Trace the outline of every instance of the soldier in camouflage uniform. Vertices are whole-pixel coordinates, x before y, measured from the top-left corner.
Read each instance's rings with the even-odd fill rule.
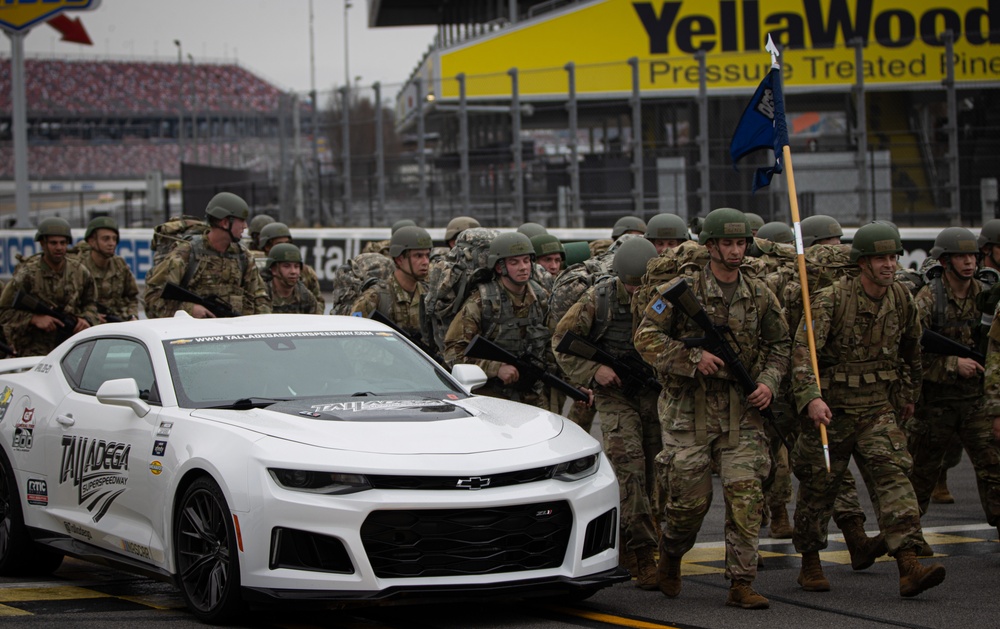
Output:
[[[475,336],[480,335],[517,356],[528,354],[538,358],[553,368],[555,363],[550,346],[551,332],[545,324],[548,309],[544,290],[530,279],[534,253],[529,237],[517,232],[508,232],[498,236],[491,241],[487,263],[494,273],[494,279],[478,284],[464,303],[445,334],[445,358],[448,364],[473,363],[481,366],[490,380],[477,393],[533,405],[547,409],[550,403],[540,380],[528,386],[517,384],[521,374],[514,365],[494,361],[467,358],[464,352]]]
[[[375,309],[392,321],[413,339],[417,339],[429,346],[430,340],[421,337],[421,321],[424,295],[426,290],[425,282],[429,268],[429,256],[432,240],[428,232],[422,228],[414,226],[405,226],[392,235],[389,250],[395,266],[393,274],[387,281],[378,283],[364,291],[351,307],[351,315],[369,317]]]
[[[272,313],[323,314],[324,306],[318,303],[313,295],[300,279],[303,264],[300,249],[291,243],[283,243],[271,247],[267,260],[270,280],[265,282],[265,287],[271,302]]]
[[[267,261],[271,249],[278,244],[286,244],[292,242],[290,230],[284,223],[272,222],[263,227],[259,237],[260,251],[253,252],[261,276],[265,283],[270,281],[270,267]],[[321,288],[317,273],[311,265],[302,263],[300,279],[313,296],[319,306],[321,314],[325,309],[326,303]]]
[[[654,554],[658,539],[651,506],[655,480],[654,458],[662,448],[656,405],[658,392],[648,387],[635,391],[623,389],[622,378],[612,367],[555,351],[557,361],[570,382],[594,389],[595,407],[601,414],[601,426],[604,448],[614,467],[619,485],[621,516],[621,555],[634,555],[625,565],[634,566],[638,587],[648,590],[658,589]],[[632,342],[633,329],[630,302],[649,259],[655,257],[657,251],[648,240],[635,239],[623,244],[615,255],[614,264],[616,275],[603,278],[587,291],[560,321],[551,341],[554,350],[568,330],[586,339],[617,358],[631,356],[640,361]]]
[[[205,212],[210,226],[209,231],[189,242],[182,242],[159,264],[152,269],[147,277],[144,298],[146,315],[151,318],[172,316],[176,310],[183,309],[197,319],[215,316],[201,305],[162,299],[162,290],[167,283],[174,283],[203,297],[214,295],[225,301],[236,311],[244,315],[270,313],[270,302],[256,266],[248,250],[240,242],[249,210],[246,201],[234,194],[222,191],[211,199]]]
[[[69,336],[99,323],[96,300],[96,286],[88,269],[77,260],[67,257],[67,250],[72,237],[69,223],[63,218],[47,218],[40,223],[35,238],[41,245],[41,254],[30,258],[18,266],[11,281],[5,285],[0,298],[0,324],[8,341],[20,356],[46,355]],[[43,301],[56,310],[72,315],[77,323],[68,331],[63,321],[51,316],[18,310],[13,307],[16,294],[20,291]]]
[[[138,318],[138,290],[136,281],[126,261],[115,253],[119,239],[119,230],[116,221],[110,217],[99,217],[90,221],[86,229],[84,239],[87,247],[79,247],[79,261],[88,268],[95,280],[97,291],[96,302],[106,310],[98,315],[101,322],[106,323],[108,314],[121,320],[134,320]]]
[[[677,215],[666,213],[662,213],[654,216],[648,221],[644,237],[653,244],[658,255],[669,249],[674,249],[682,243],[690,239],[687,226],[684,220]]]
[[[983,395],[983,366],[970,357],[924,353],[923,391],[914,416],[906,425],[913,465],[909,475],[921,513],[926,513],[934,491],[939,482],[946,451],[957,434],[975,469],[980,498],[989,523],[994,526],[1000,525],[1000,451],[992,438],[990,420],[977,409]],[[940,232],[930,253],[942,265],[943,273],[922,287],[915,299],[924,327],[939,333],[966,347],[975,347],[974,332],[982,317],[975,303],[984,286],[975,278],[978,254],[977,237],[965,228],[951,227]]]
[[[814,295],[812,309],[820,383],[812,369],[806,329],[798,328],[792,360],[792,386],[798,408],[807,414],[814,426],[827,425],[831,470],[827,473],[819,430],[804,430],[796,442],[792,468],[799,481],[793,540],[796,550],[802,554],[802,567],[797,581],[805,591],[828,591],[831,585],[823,573],[818,552],[827,547],[827,527],[843,477],[852,456],[862,469],[890,554],[896,558],[900,576],[900,594],[908,598],[943,582],[946,569],[938,563],[924,568],[915,557],[922,540],[918,503],[907,475],[912,463],[903,433],[897,424],[897,407],[902,420],[912,415],[921,380],[920,336],[921,327],[917,309],[908,291],[894,280],[897,257],[903,250],[898,233],[885,225],[869,224],[859,228],[852,243],[851,258],[860,268],[860,277],[845,277]]]
[[[248,222],[248,231],[250,235],[250,243],[248,247],[252,252],[258,252],[262,250],[259,240],[260,233],[265,226],[276,221],[274,218],[266,214],[257,214]]]
[[[565,267],[565,248],[561,241],[555,236],[550,234],[541,234],[530,238],[534,248],[536,259],[533,272],[533,278],[541,284],[551,294],[555,279]]]
[[[389,253],[389,249],[391,238],[389,240],[371,241],[366,244],[361,253],[379,253],[388,257],[392,257]],[[390,236],[403,227],[411,227],[417,225],[412,219],[402,219],[394,222],[390,229]]]
[[[699,240],[708,247],[710,260],[706,266],[687,264],[674,282],[686,282],[713,322],[730,327],[737,343],[733,346],[758,386],[749,396],[743,394],[729,367],[720,358],[704,348],[685,346],[683,339],[705,336],[703,330],[661,296],[646,307],[634,339],[639,354],[655,369],[664,387],[658,403],[664,450],[657,456],[667,487],[658,569],[659,588],[668,598],[679,595],[681,588],[681,558],[693,547],[712,498],[711,470],[714,462],[721,478],[726,506],[726,577],[732,582],[726,604],[747,609],[767,608],[770,602],[751,588],[757,572],[758,540],[763,504],[762,483],[769,470],[767,439],[759,409],[768,408],[788,366],[790,343],[788,328],[777,300],[762,281],[745,276],[740,270],[751,231],[743,212],[728,207],[712,211],[705,219]],[[662,293],[672,282],[657,289]]]

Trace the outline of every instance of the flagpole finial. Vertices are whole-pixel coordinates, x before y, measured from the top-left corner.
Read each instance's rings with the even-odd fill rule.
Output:
[[[767,36],[767,40],[765,50],[770,53],[772,61],[772,68],[780,68],[778,61],[778,57],[780,53],[769,32]]]

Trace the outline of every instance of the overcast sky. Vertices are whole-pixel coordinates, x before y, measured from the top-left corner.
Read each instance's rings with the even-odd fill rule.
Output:
[[[186,64],[188,53],[198,60],[238,60],[240,64],[283,89],[306,92],[310,89],[309,0],[104,0],[96,10],[66,12],[70,18],[80,17],[94,46],[62,43],[58,32],[46,24],[35,26],[25,40],[27,53],[54,54],[63,58],[100,57],[177,60],[176,39],[181,41]],[[434,27],[368,28],[367,0],[350,0],[348,37],[350,74],[366,86],[379,80],[386,88],[406,80],[433,38]],[[344,0],[313,0],[316,90],[324,91],[344,83]],[[10,55],[10,41],[4,36],[0,53]]]

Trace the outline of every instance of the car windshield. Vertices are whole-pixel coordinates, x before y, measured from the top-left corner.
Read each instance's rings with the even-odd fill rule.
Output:
[[[399,394],[439,397],[444,395],[465,397],[466,393],[452,383],[435,364],[392,333],[364,331],[344,332],[316,331],[195,337],[165,341],[164,345],[179,406],[190,408],[230,406],[237,408],[265,406],[270,402],[310,398],[389,396]]]

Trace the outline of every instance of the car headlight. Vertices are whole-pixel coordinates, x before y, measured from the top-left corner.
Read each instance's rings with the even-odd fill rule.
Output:
[[[556,465],[553,471],[553,478],[567,482],[576,481],[596,473],[599,465],[600,458],[598,454],[593,454]]]
[[[341,495],[363,491],[373,488],[364,475],[356,474],[273,468],[269,468],[268,472],[277,484],[286,489],[310,493],[333,495]]]

